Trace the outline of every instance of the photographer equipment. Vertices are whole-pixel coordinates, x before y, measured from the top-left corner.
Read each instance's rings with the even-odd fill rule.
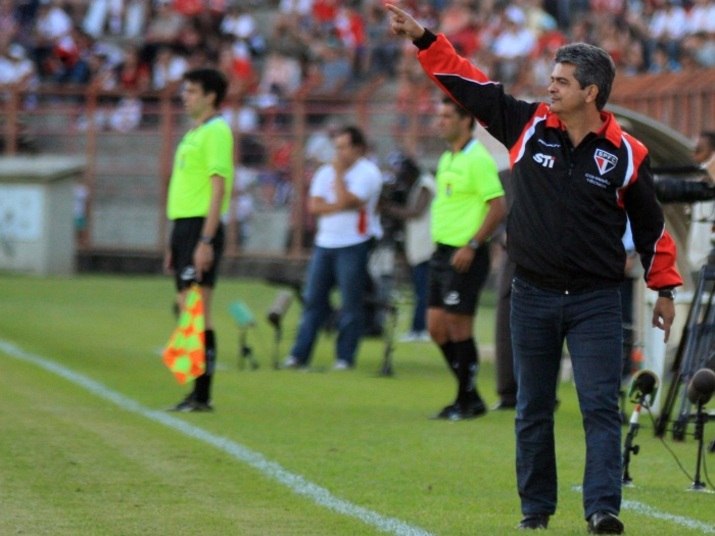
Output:
[[[274,338],[273,365],[275,369],[279,369],[280,351],[280,344],[282,340],[282,322],[283,318],[293,301],[293,293],[284,289],[278,293],[267,313],[267,320],[274,328],[275,333]]]
[[[255,326],[255,318],[252,312],[244,302],[240,301],[235,301],[229,305],[229,310],[239,330],[238,355],[238,368],[242,370],[245,366],[247,360],[252,370],[256,370],[259,366],[253,355],[253,351],[247,342],[247,335],[248,329]]]
[[[694,404],[699,404],[704,405],[708,403],[712,396],[715,389],[715,372],[707,368],[704,368],[697,371],[689,383],[687,392],[689,400]]]
[[[384,299],[386,300],[366,298],[368,304],[384,312],[387,316],[383,326],[382,336],[384,343],[383,358],[378,375],[383,376],[392,376],[394,373],[393,366],[394,340],[398,319],[399,308],[393,303],[391,299]]]
[[[267,313],[267,320],[275,328],[273,359],[273,368],[280,369],[279,355],[283,332],[282,327],[282,319],[292,303],[294,297],[298,299],[299,303],[303,304],[303,298],[302,293],[303,281],[291,275],[279,274],[270,274],[265,278],[271,284],[289,287],[293,292],[282,291],[277,295]],[[382,336],[384,343],[383,360],[379,374],[385,376],[393,375],[392,357],[394,352],[394,339],[398,317],[398,307],[394,304],[390,295],[383,297],[367,295],[365,299],[366,308],[383,312],[388,316],[382,332]],[[339,311],[332,310],[322,329],[327,332],[334,331]]]
[[[633,377],[629,394],[630,400],[636,404],[629,422],[629,428],[625,438],[622,458],[623,464],[622,484],[627,485],[631,485],[633,481],[629,473],[629,469],[631,453],[637,455],[640,449],[640,445],[634,445],[633,442],[638,432],[640,426],[638,422],[641,409],[648,406],[655,398],[659,384],[659,379],[655,373],[644,368]]]
[[[653,169],[656,195],[659,202],[664,203],[693,203],[715,199],[715,185],[709,181],[703,169],[697,166],[683,166],[679,167],[662,167]],[[680,174],[684,177],[676,177]]]
[[[655,434],[660,437],[664,434],[674,406],[680,400],[678,414],[673,422],[672,431],[673,439],[683,441],[688,422],[695,417],[691,414],[691,404],[687,395],[687,383],[697,370],[709,366],[715,369],[715,360],[711,353],[715,343],[715,309],[712,302],[715,289],[715,248],[710,252],[708,263],[700,269],[698,280],[672,368],[673,377],[660,415],[656,421]],[[693,203],[715,199],[715,186],[707,180],[707,171],[696,165],[653,168],[655,188],[658,200],[663,203]]]
[[[700,368],[715,367],[713,349],[715,345],[715,307],[713,307],[713,298],[715,294],[715,265],[707,264],[700,269],[698,282],[688,314],[672,368],[673,378],[668,390],[661,414],[656,421],[655,436],[663,436],[675,405],[679,402],[678,412],[672,425],[672,435],[674,440],[684,440],[687,426],[692,417],[691,413],[692,403],[689,399],[687,391],[688,382]]]
[[[704,449],[704,425],[708,418],[708,414],[703,409],[705,405],[710,400],[715,389],[715,372],[707,368],[702,368],[694,374],[688,386],[687,391],[689,401],[697,406],[695,431],[694,436],[698,443],[696,466],[696,470],[694,480],[689,489],[696,491],[706,491],[706,485],[700,479],[700,472]]]

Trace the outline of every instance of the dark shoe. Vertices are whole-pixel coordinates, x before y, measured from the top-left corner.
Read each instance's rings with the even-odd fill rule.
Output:
[[[622,534],[624,530],[624,525],[618,518],[616,515],[605,511],[600,511],[591,515],[588,520],[588,532],[592,534]]]
[[[549,520],[549,515],[535,514],[537,515],[528,515],[523,518],[519,524],[517,528],[520,529],[526,530],[547,529]]]
[[[194,399],[189,397],[182,401],[178,404],[169,410],[176,412],[210,412],[214,409],[212,405],[208,402],[199,402]]]
[[[516,406],[516,402],[510,402],[501,400],[495,404],[491,407],[492,410],[497,411],[514,410]]]
[[[477,398],[466,403],[459,404],[462,414],[462,418],[475,418],[483,415],[487,413],[487,408],[482,399],[477,396]]]
[[[455,403],[447,406],[440,411],[434,418],[452,421],[458,421],[476,418],[486,413],[487,409],[483,402],[480,399],[469,403]]]
[[[453,414],[457,409],[457,404],[453,403],[444,407],[442,410],[432,417],[434,419],[449,419],[449,416]]]

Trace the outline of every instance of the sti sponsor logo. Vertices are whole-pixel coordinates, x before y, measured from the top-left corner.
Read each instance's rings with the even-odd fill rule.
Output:
[[[617,164],[618,160],[616,156],[601,149],[597,149],[594,154],[594,159],[598,168],[600,174],[603,175],[614,169]]]
[[[534,161],[541,165],[542,167],[547,168],[553,168],[555,161],[555,157],[551,155],[547,155],[542,153],[536,153],[533,157]]]

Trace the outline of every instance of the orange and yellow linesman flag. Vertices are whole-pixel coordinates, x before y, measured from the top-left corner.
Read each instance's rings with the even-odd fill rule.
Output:
[[[185,305],[180,315],[178,326],[172,334],[163,352],[163,362],[175,376],[178,382],[183,384],[202,375],[205,370],[205,338],[204,309],[203,302],[198,285],[194,284],[189,289],[185,298]]]

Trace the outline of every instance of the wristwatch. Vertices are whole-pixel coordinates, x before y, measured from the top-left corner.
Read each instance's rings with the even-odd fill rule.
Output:
[[[213,245],[214,238],[210,236],[204,235],[203,235],[199,237],[199,242],[209,245]]]
[[[674,300],[676,295],[676,290],[673,288],[666,288],[658,290],[658,297],[669,298],[667,299]]]
[[[477,250],[480,246],[480,242],[477,240],[473,238],[469,240],[469,241],[467,244],[468,247],[473,250]]]

